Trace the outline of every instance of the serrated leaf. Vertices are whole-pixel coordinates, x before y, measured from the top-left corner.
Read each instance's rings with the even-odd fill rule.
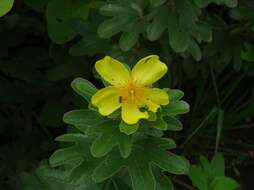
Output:
[[[236,190],[239,186],[237,182],[231,178],[224,176],[219,176],[221,177],[217,177],[210,183],[209,188],[211,190]]]
[[[81,78],[77,78],[72,81],[71,86],[75,92],[81,96],[85,99],[86,99],[87,102],[90,102],[91,97],[97,92],[97,89],[92,83],[85,79]]]
[[[157,141],[153,141],[152,138],[150,138],[139,141],[137,145],[128,158],[124,159],[116,152],[113,152],[107,156],[107,158],[96,168],[94,172],[93,177],[95,181],[99,182],[111,177],[118,172],[121,168],[126,167],[128,168],[128,171],[131,177],[133,188],[135,190],[155,190],[156,187],[155,178],[151,169],[151,164],[154,164],[162,169],[171,173],[178,174],[184,174],[188,173],[189,163],[184,158],[171,153],[166,151],[158,147],[163,142]],[[111,161],[114,160],[114,162]]]
[[[14,0],[1,0],[0,7],[0,17],[4,16],[4,15],[10,11],[14,3]]]
[[[86,132],[87,127],[96,126],[106,121],[108,121],[96,112],[86,109],[82,109],[80,110],[76,110],[70,111],[64,114],[63,119],[64,122],[68,124],[70,124],[76,127],[83,132]]]
[[[95,127],[89,128],[88,133],[91,134],[95,134],[99,135],[93,142],[91,148],[91,152],[94,157],[102,157],[109,153],[115,146],[118,146],[120,151],[121,156],[125,158],[129,156],[131,152],[132,146],[132,137],[125,134],[121,132],[120,131],[118,127],[118,123],[113,121],[109,121]]]

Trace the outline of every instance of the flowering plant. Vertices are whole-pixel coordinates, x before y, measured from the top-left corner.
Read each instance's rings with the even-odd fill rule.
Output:
[[[95,66],[96,70],[103,80],[110,84],[99,91],[93,84],[86,80],[81,78],[76,78],[70,86],[89,103],[89,109],[81,109],[68,112],[64,115],[64,122],[76,127],[80,131],[75,133],[69,133],[62,135],[55,140],[62,142],[69,142],[74,143],[72,146],[59,149],[53,153],[49,160],[52,167],[63,166],[65,175],[65,180],[75,186],[86,185],[86,190],[95,189],[104,189],[104,186],[112,183],[120,189],[148,190],[169,189],[173,188],[170,178],[166,175],[166,172],[173,174],[188,174],[189,168],[189,163],[185,158],[168,151],[176,147],[174,140],[167,137],[163,137],[163,131],[178,131],[182,129],[182,124],[178,119],[178,115],[189,111],[189,105],[180,99],[184,96],[182,91],[174,89],[165,89],[153,88],[151,85],[161,78],[167,71],[167,65],[159,60],[159,56],[151,55],[142,59],[135,65],[131,71],[123,64],[115,59],[108,56],[96,62]],[[121,114],[117,111],[121,108]]]

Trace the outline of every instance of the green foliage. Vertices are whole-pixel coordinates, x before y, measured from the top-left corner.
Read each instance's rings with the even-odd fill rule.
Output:
[[[201,164],[199,165],[193,165],[190,167],[190,171],[189,175],[192,181],[193,185],[199,189],[200,190],[223,190],[221,189],[228,190],[234,190],[238,188],[239,186],[237,182],[231,178],[226,176],[225,175],[225,165],[223,156],[220,154],[216,154],[212,159],[210,163],[209,162],[205,157],[201,156],[200,159]]]
[[[71,177],[76,176],[75,171],[79,171],[81,176],[85,172],[90,172],[89,176],[93,176],[94,183],[102,183],[110,179],[118,172],[124,167],[128,169],[133,189],[138,190],[146,189],[157,190],[156,183],[163,183],[162,187],[173,186],[163,180],[156,181],[155,175],[164,175],[160,172],[165,171],[174,174],[187,174],[189,170],[189,163],[185,158],[166,151],[175,147],[176,145],[174,141],[170,139],[147,135],[143,130],[153,127],[157,130],[167,130],[167,127],[173,119],[172,125],[181,125],[181,123],[174,117],[189,111],[189,104],[180,100],[183,96],[183,92],[179,90],[172,90],[172,94],[170,97],[171,104],[176,103],[173,108],[165,107],[165,115],[169,115],[171,120],[164,121],[163,113],[157,120],[151,122],[149,121],[141,123],[143,124],[128,125],[117,119],[107,118],[101,116],[96,112],[92,110],[75,110],[65,113],[63,119],[65,123],[73,125],[83,133],[68,133],[55,139],[62,142],[74,142],[73,146],[63,148],[56,150],[50,158],[49,162],[52,167],[67,165],[66,170],[69,174],[68,181],[78,180]],[[92,95],[96,92],[96,88],[90,83],[84,79],[78,78],[71,83],[74,90],[81,96],[88,101]],[[158,170],[159,174],[154,174],[152,166],[157,166],[162,170]],[[160,122],[167,124],[165,128],[157,127]],[[91,166],[91,171],[86,168]],[[118,146],[119,151],[115,151]],[[150,122],[151,126],[147,125]]]
[[[100,182],[112,176],[116,173],[123,167],[127,167],[131,177],[132,181],[133,189],[137,190],[146,189],[151,190],[155,189],[155,181],[150,164],[152,163],[156,165],[165,171],[175,174],[188,174],[188,162],[183,158],[167,152],[163,150],[168,147],[168,142],[164,140],[155,139],[155,140],[150,139],[142,140],[136,144],[137,147],[133,150],[131,155],[126,159],[121,158],[118,153],[113,152],[96,168],[94,172],[93,177],[95,181]],[[149,149],[149,152],[146,151]],[[162,148],[158,148],[161,146]]]
[[[10,11],[14,3],[14,0],[3,0],[0,5],[0,17],[4,16],[4,15]]]
[[[70,24],[72,21],[72,19],[77,19],[79,18],[86,19],[88,15],[89,9],[88,5],[86,1],[78,1],[64,0],[66,1],[58,0],[53,0],[48,3],[46,12],[48,24],[47,25],[49,36],[55,43],[62,44],[74,38],[77,34],[77,32],[72,29]]]
[[[127,169],[135,167],[130,161],[140,160],[143,169],[149,172],[144,175],[148,181],[157,190],[184,190],[184,183],[190,186],[190,182],[172,172],[171,168],[161,168],[153,162],[156,158],[146,156],[152,154],[149,145],[159,154],[167,154],[166,161],[172,155],[171,151],[187,158],[192,163],[190,173],[193,186],[200,189],[233,189],[237,186],[235,181],[224,175],[233,176],[241,183],[241,189],[252,189],[252,151],[254,147],[253,135],[254,101],[253,87],[254,65],[254,11],[253,0],[121,0],[100,1],[80,0],[15,0],[0,0],[0,119],[1,123],[0,132],[1,141],[0,170],[0,181],[1,189],[12,190],[44,189],[97,190],[133,190],[130,175],[138,175],[138,179],[143,176]],[[101,116],[89,103],[92,95],[102,86],[93,70],[95,61],[106,55],[119,59],[131,68],[136,61],[149,54],[156,54],[169,66],[168,74],[155,85],[169,90],[170,104],[155,114],[150,113],[149,121],[143,120],[136,125],[128,125],[118,119],[119,111],[106,118]],[[96,176],[94,172],[96,167],[105,163],[111,157],[115,157],[121,161],[116,166],[121,168],[115,175],[97,184],[90,176]],[[217,155],[209,162],[206,158],[201,156],[199,165],[196,161],[199,155],[211,155],[217,152],[223,153],[225,162]],[[165,147],[157,147],[153,139],[159,139],[164,142]],[[187,168],[187,162],[177,156],[178,161]],[[141,180],[132,184],[141,187]],[[49,164],[46,159],[54,152]],[[182,91],[175,89],[182,89],[185,93],[184,101]],[[145,143],[143,151],[138,148]]]

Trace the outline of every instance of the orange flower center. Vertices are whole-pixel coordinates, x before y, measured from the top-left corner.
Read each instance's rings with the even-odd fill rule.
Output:
[[[144,97],[144,92],[146,88],[145,86],[139,84],[132,80],[130,80],[127,84],[121,87],[120,88],[120,102],[125,102],[127,103],[138,104],[136,105],[140,104],[140,103]]]

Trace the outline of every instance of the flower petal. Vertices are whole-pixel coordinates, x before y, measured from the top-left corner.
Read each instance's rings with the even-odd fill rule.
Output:
[[[141,112],[138,107],[137,105],[130,103],[123,103],[122,106],[122,110],[121,112],[123,121],[128,124],[133,124],[137,123],[140,119],[147,119],[149,116],[147,112]]]
[[[113,58],[109,56],[106,56],[106,57],[96,62],[95,67],[97,71],[103,79],[110,83],[110,84],[118,86],[124,84],[128,81],[130,77],[130,73],[128,69],[120,62]]]
[[[167,92],[161,89],[157,88],[149,88],[151,89],[146,89],[146,97],[155,103],[161,105],[165,105],[169,104],[169,96]]]
[[[119,91],[116,87],[110,86],[107,87],[102,89],[96,92],[91,99],[92,104],[98,108],[100,114],[105,116],[109,115],[115,111],[119,108],[120,108],[121,104],[119,100],[120,96]]]
[[[142,104],[148,107],[148,110],[153,112],[157,112],[157,110],[160,106],[161,105],[165,105],[169,104],[169,98],[168,93],[161,89],[155,88],[150,88],[152,89],[147,88],[145,91],[145,96]]]
[[[146,85],[150,85],[160,79],[167,71],[167,65],[159,60],[159,57],[155,55],[150,55],[140,60],[133,68],[131,73],[134,80],[141,84]]]

